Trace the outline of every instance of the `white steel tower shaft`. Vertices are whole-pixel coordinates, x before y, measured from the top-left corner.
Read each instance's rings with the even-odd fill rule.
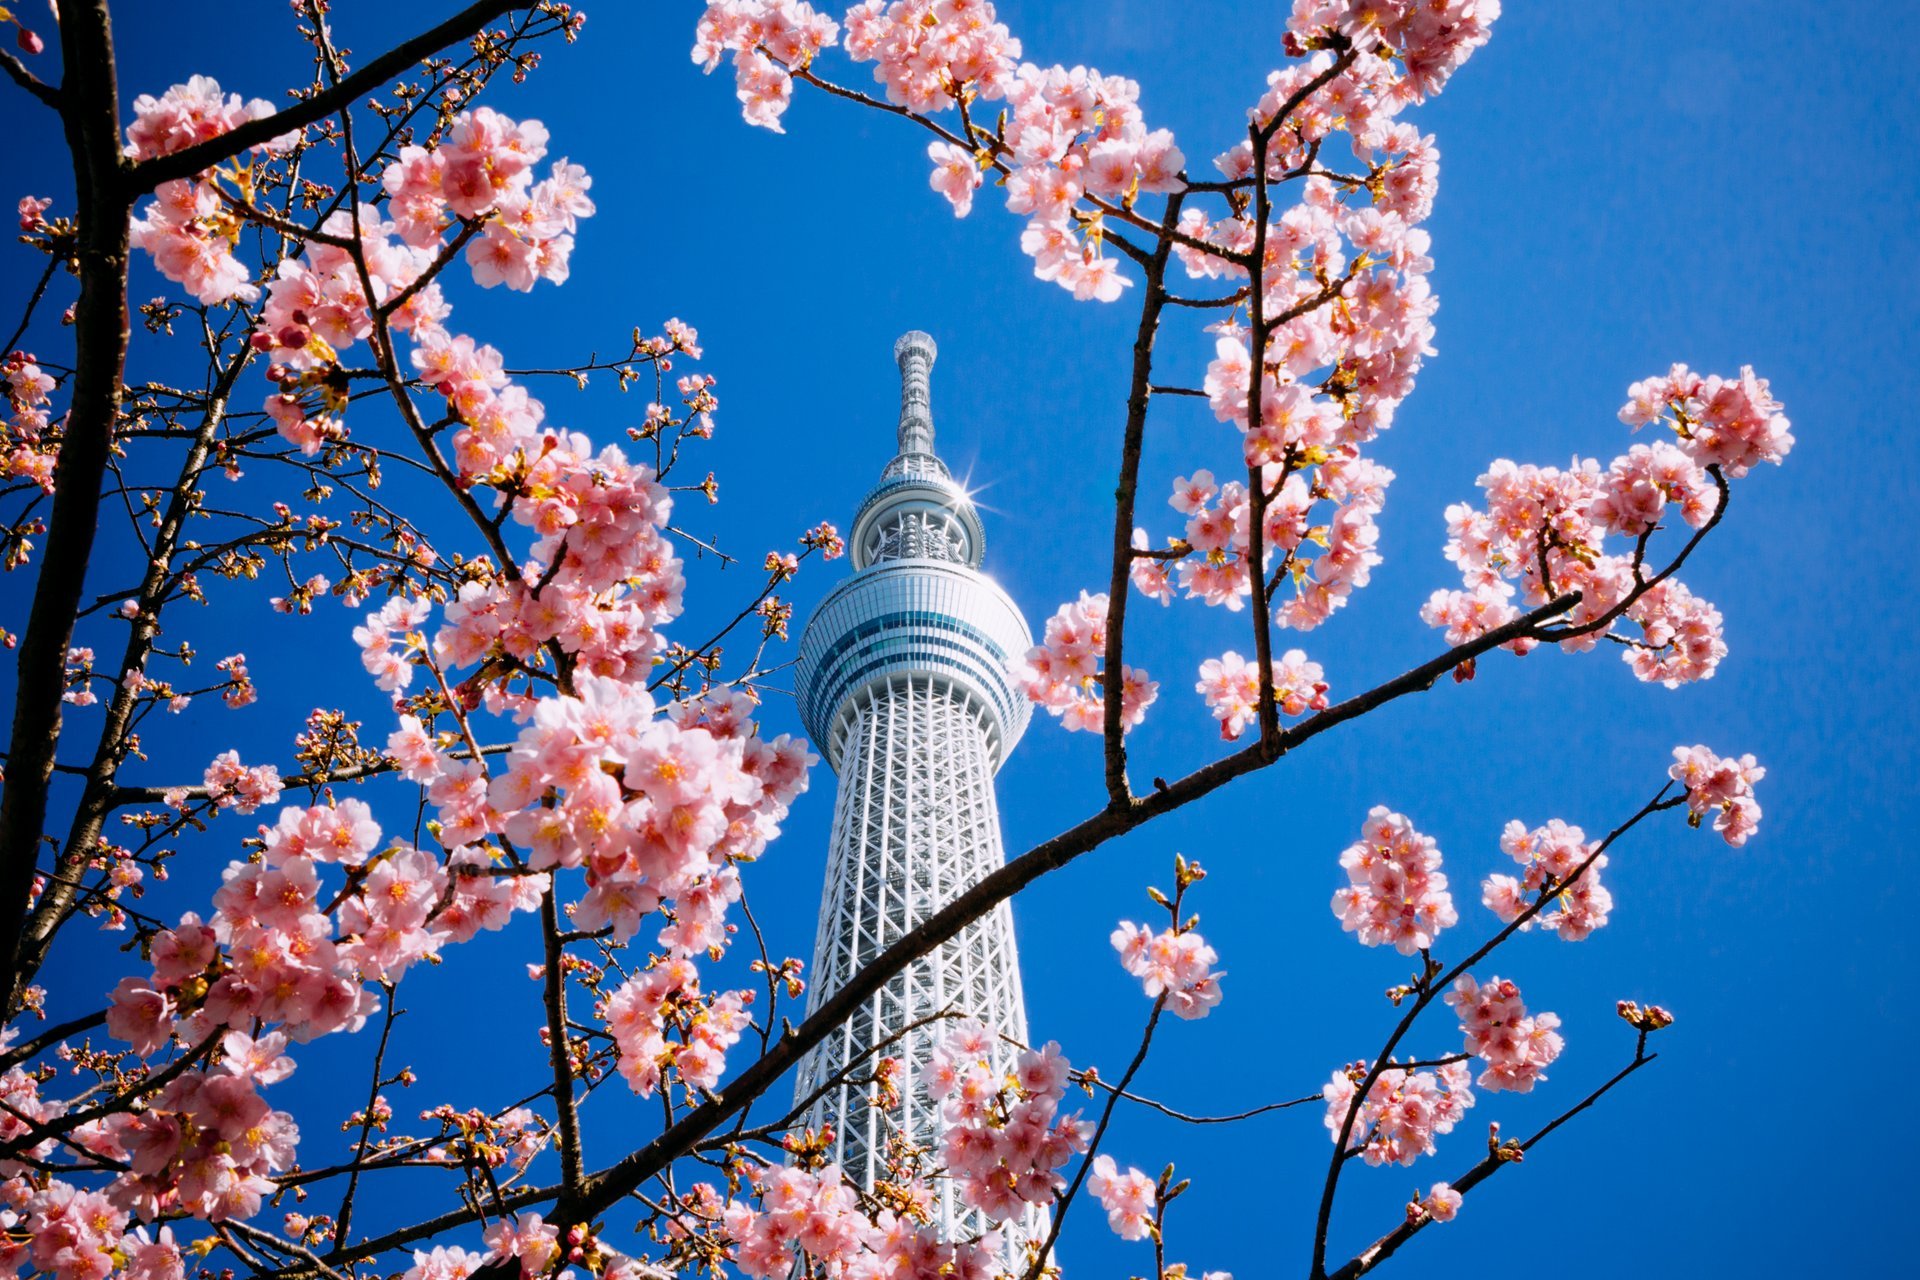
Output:
[[[914,331],[895,344],[903,382],[898,452],[858,511],[849,541],[855,571],[816,610],[803,637],[797,691],[804,720],[840,778],[814,962],[809,1012],[894,941],[1005,860],[992,777],[1026,727],[1030,707],[1010,684],[1004,662],[1031,645],[1031,635],[1011,599],[979,570],[985,537],[973,504],[934,453],[928,378],[936,350],[930,337]],[[939,1152],[940,1120],[917,1077],[943,1027],[906,1028],[948,1009],[977,1017],[996,1031],[1025,1041],[1025,1015],[1010,910],[1003,904],[894,978],[801,1064],[795,1097],[814,1100],[808,1123],[835,1130],[833,1153],[849,1177],[868,1185],[888,1177],[889,1147],[896,1138]],[[881,1057],[896,1058],[906,1067],[898,1106],[879,1106],[870,1079]],[[969,1230],[949,1182],[938,1190],[941,1224],[955,1234]]]

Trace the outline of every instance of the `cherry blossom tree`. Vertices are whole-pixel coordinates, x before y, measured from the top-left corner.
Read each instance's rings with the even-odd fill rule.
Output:
[[[62,0],[55,44],[20,23],[0,65],[70,147],[75,206],[29,192],[18,203],[22,243],[46,260],[5,354],[5,564],[33,597],[3,637],[19,653],[0,827],[0,948],[11,958],[0,1060],[0,1269],[76,1280],[182,1280],[191,1265],[273,1276],[647,1275],[730,1266],[749,1276],[1044,1276],[1082,1197],[1177,1278],[1174,1152],[1141,1152],[1156,1178],[1104,1149],[1123,1103],[1193,1119],[1129,1089],[1167,1015],[1197,1021],[1231,992],[1192,911],[1207,872],[1181,857],[1149,923],[1118,922],[1112,945],[1146,1000],[1138,1052],[1114,1078],[1051,1044],[1006,1044],[959,1007],[930,1063],[873,1055],[846,1070],[883,1100],[924,1088],[947,1120],[934,1149],[896,1149],[887,1182],[853,1185],[774,1086],[890,977],[1038,878],[1241,778],[1280,768],[1301,744],[1506,651],[1618,649],[1631,678],[1670,687],[1710,677],[1727,650],[1719,613],[1678,577],[1756,466],[1783,461],[1793,437],[1763,378],[1669,370],[1628,387],[1620,424],[1648,434],[1607,463],[1488,462],[1480,500],[1447,509],[1449,574],[1422,612],[1439,635],[1431,658],[1371,690],[1334,688],[1309,640],[1368,582],[1392,473],[1368,457],[1432,350],[1429,236],[1439,151],[1413,120],[1494,33],[1498,0],[1299,0],[1271,36],[1277,70],[1197,162],[1145,115],[1133,80],[1031,61],[986,0],[865,0],[836,17],[797,0],[714,0],[693,24],[693,61],[731,70],[746,124],[778,130],[797,93],[897,117],[904,137],[925,133],[930,186],[961,217],[998,187],[1038,280],[1138,315],[1125,417],[1117,423],[1111,555],[1012,673],[1063,728],[1098,734],[1107,803],[966,889],[803,1018],[801,963],[769,953],[747,904],[754,870],[817,761],[763,700],[790,623],[786,583],[842,541],[818,523],[759,560],[755,587],[714,635],[673,635],[691,571],[721,558],[699,512],[717,485],[688,471],[720,405],[692,326],[651,317],[615,357],[531,370],[456,318],[447,284],[526,293],[564,285],[575,237],[597,233],[592,166],[511,104],[548,45],[583,38],[583,15],[554,0],[486,0],[355,66],[336,41],[325,0],[291,6],[313,73],[274,104],[193,76],[122,99],[106,0]],[[1759,824],[1757,761],[1688,744],[1645,764],[1648,800],[1595,838],[1563,817],[1517,818],[1487,836],[1514,865],[1460,900],[1411,797],[1382,793],[1349,849],[1324,851],[1337,926],[1415,962],[1370,1058],[1300,1066],[1298,1105],[1323,1108],[1329,1162],[1312,1237],[1311,1278],[1364,1275],[1647,1064],[1670,1013],[1622,1001],[1622,1063],[1608,1076],[1491,964],[1525,974],[1525,932],[1577,943],[1608,923],[1605,869],[1660,814],[1711,827],[1736,854]],[[378,725],[322,708],[286,731],[282,758],[147,759],[141,727],[200,702],[242,708],[257,696],[242,652],[195,675],[197,603],[233,593],[320,618],[391,704]],[[542,1076],[401,1115],[389,1046],[409,972],[449,963],[483,930],[517,941],[544,995]],[[1128,604],[1240,614],[1246,652],[1193,653],[1193,683],[1127,663]],[[1221,423],[1216,474],[1140,475],[1153,406],[1168,397],[1203,398]],[[1212,717],[1232,748],[1140,791],[1129,774],[1128,737],[1160,716]],[[1452,1160],[1358,1251],[1330,1228],[1344,1177]],[[361,1043],[369,1072],[329,1090],[333,1111],[293,1116],[274,1097],[315,1039]],[[1447,1143],[1481,1094],[1567,1087],[1561,1114],[1535,1133]],[[579,1109],[603,1085],[658,1100],[658,1127],[590,1158]],[[371,1238],[354,1215],[393,1170],[441,1170],[446,1199]],[[593,375],[646,400],[624,441],[571,430],[561,396]],[[136,371],[128,275],[152,269],[169,284],[137,320],[194,378]],[[119,953],[111,991],[70,991],[47,971],[55,941]],[[1216,348],[1205,368],[1155,366],[1164,324],[1202,324]],[[978,1212],[983,1229],[942,1240],[926,1211],[941,1178]],[[302,1137],[339,1123],[352,1141],[342,1162],[303,1160]],[[19,350],[37,315],[66,308],[60,351]],[[150,914],[148,891],[177,871],[191,910]],[[1041,1237],[1007,1239],[1035,1207],[1049,1211]]]

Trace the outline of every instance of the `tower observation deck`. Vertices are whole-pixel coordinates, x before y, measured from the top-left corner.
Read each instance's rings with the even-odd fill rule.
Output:
[[[1005,861],[992,779],[1029,723],[1030,703],[1013,687],[1004,665],[1033,642],[1016,604],[980,570],[986,538],[976,508],[935,452],[928,382],[937,347],[924,332],[908,332],[894,346],[903,384],[897,452],[857,510],[848,541],[854,572],[822,601],[803,633],[796,692],[803,721],[839,780],[813,967],[809,1012],[900,936]],[[807,1123],[835,1130],[833,1153],[849,1178],[868,1186],[885,1175],[889,1141],[897,1136],[937,1151],[941,1119],[917,1077],[943,1027],[917,1028],[876,1054],[873,1047],[936,1012],[955,1008],[1024,1043],[1025,1013],[1010,910],[1004,903],[895,977],[802,1062],[795,1097],[804,1101],[854,1061],[853,1077],[865,1079],[879,1056],[898,1057],[907,1068],[898,1109],[874,1106],[872,1085],[840,1083],[815,1102]],[[937,1184],[939,1219],[949,1239],[967,1231],[967,1213],[945,1181]]]

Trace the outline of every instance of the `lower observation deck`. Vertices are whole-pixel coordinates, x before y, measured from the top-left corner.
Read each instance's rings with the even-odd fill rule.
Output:
[[[1005,664],[1031,647],[1031,634],[1013,601],[991,579],[964,565],[929,559],[895,559],[874,564],[838,586],[813,614],[801,642],[797,692],[801,716],[815,742],[823,746],[829,765],[839,772],[859,695],[908,677],[950,684],[978,705],[991,768],[997,770],[1026,728],[1032,705],[1012,687]]]

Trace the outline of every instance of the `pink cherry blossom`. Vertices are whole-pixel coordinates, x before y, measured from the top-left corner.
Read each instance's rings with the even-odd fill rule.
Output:
[[[1342,853],[1340,861],[1351,882],[1335,894],[1332,907],[1347,932],[1355,932],[1364,946],[1391,944],[1404,956],[1432,947],[1435,936],[1459,920],[1440,865],[1442,859],[1434,840],[1416,831],[1406,817],[1378,805],[1370,811],[1360,840]]]
[[[1087,1187],[1107,1212],[1109,1227],[1124,1240],[1145,1239],[1152,1227],[1157,1201],[1156,1187],[1152,1179],[1138,1169],[1129,1168],[1122,1174],[1110,1156],[1102,1154],[1094,1158]]]
[[[1495,977],[1480,985],[1470,975],[1459,978],[1444,999],[1459,1015],[1468,1053],[1482,1060],[1485,1066],[1476,1083],[1492,1091],[1530,1092],[1536,1083],[1545,1079],[1544,1069],[1560,1055],[1564,1042],[1558,1032],[1559,1020],[1553,1013],[1529,1014],[1515,983]]]
[[[1507,875],[1493,875],[1483,885],[1483,903],[1504,921],[1512,922],[1530,906],[1528,895],[1551,890],[1558,909],[1532,918],[1522,926],[1523,931],[1537,924],[1568,941],[1579,941],[1606,924],[1614,900],[1599,878],[1609,859],[1603,854],[1596,854],[1581,829],[1554,818],[1544,826],[1528,830],[1518,819],[1507,823],[1501,839],[1501,849],[1524,868],[1523,880]],[[1578,880],[1568,880],[1584,866]]]
[[[1257,716],[1260,694],[1258,668],[1231,650],[1219,658],[1203,661],[1196,690],[1205,696],[1210,711],[1221,722],[1221,736],[1229,741],[1235,739]],[[1329,705],[1326,696],[1327,687],[1319,664],[1308,661],[1303,650],[1291,649],[1271,664],[1275,703],[1282,714],[1296,717],[1310,710],[1324,710]]]
[[[1730,477],[1742,477],[1761,461],[1780,464],[1795,442],[1779,403],[1772,398],[1767,381],[1756,376],[1750,366],[1742,368],[1739,378],[1696,375],[1684,365],[1675,364],[1666,376],[1649,378],[1631,385],[1627,404],[1618,412],[1621,421],[1636,428],[1661,420],[1674,429],[1680,449],[1702,465],[1720,465]]]
[[[1729,845],[1742,846],[1756,830],[1762,812],[1754,797],[1754,785],[1767,774],[1752,754],[1722,758],[1703,746],[1675,747],[1669,775],[1685,788],[1690,822],[1696,826],[1711,813],[1714,830],[1720,833]]]
[[[1446,1182],[1436,1182],[1426,1197],[1409,1206],[1410,1212],[1423,1212],[1435,1222],[1444,1223],[1453,1221],[1463,1201],[1463,1195]]]
[[[229,750],[218,755],[204,772],[203,779],[210,800],[220,808],[231,808],[242,814],[250,814],[262,805],[273,803],[281,795],[282,783],[277,767],[272,765],[248,766],[242,764],[236,751]]]
[[[1221,999],[1219,980],[1225,974],[1211,969],[1219,955],[1196,931],[1170,928],[1157,933],[1145,926],[1123,921],[1110,937],[1126,972],[1141,979],[1146,996],[1155,1000],[1165,996],[1167,1009],[1177,1016],[1189,1020],[1203,1018]]]
[[[736,89],[746,122],[783,133],[780,121],[791,97],[791,69],[803,67],[821,50],[837,43],[839,25],[799,0],[711,0],[698,24],[691,59],[709,74],[725,54],[732,54],[736,73]]]
[[[980,1023],[962,1019],[940,1040],[922,1072],[928,1096],[940,1104],[945,1130],[940,1146],[949,1174],[957,1180],[962,1201],[998,1222],[1013,1218],[1036,1206],[1050,1205],[1067,1183],[1060,1170],[1076,1154],[1086,1151],[1092,1128],[1075,1114],[1058,1114],[1072,1070],[1055,1043],[1021,1053],[1009,1071],[998,1050],[997,1038]]]
[[[1107,677],[1101,666],[1105,643],[1108,596],[1082,592],[1078,600],[1061,606],[1047,623],[1042,643],[1007,664],[1017,687],[1071,730],[1101,731],[1104,727],[1103,688]],[[1121,720],[1123,734],[1142,722],[1147,708],[1157,699],[1158,685],[1143,671],[1124,665],[1121,672]]]
[[[137,161],[173,153],[227,133],[242,123],[274,115],[273,105],[260,99],[243,102],[238,95],[223,94],[218,83],[210,77],[195,75],[185,83],[173,85],[157,98],[143,93],[133,100],[134,123],[127,128],[127,156]]]
[[[929,145],[928,156],[936,164],[930,180],[931,187],[946,197],[953,206],[956,217],[964,217],[970,210],[974,193],[982,184],[982,174],[972,155],[963,148],[941,141]]]
[[[1435,1137],[1449,1133],[1475,1101],[1468,1064],[1455,1060],[1432,1070],[1410,1070],[1384,1065],[1356,1109],[1354,1104],[1359,1082],[1368,1074],[1364,1063],[1334,1073],[1322,1092],[1327,1105],[1324,1122],[1336,1143],[1352,1112],[1353,1122],[1348,1132],[1348,1147],[1359,1149],[1363,1160],[1372,1167],[1387,1164],[1409,1165],[1436,1150]]]

